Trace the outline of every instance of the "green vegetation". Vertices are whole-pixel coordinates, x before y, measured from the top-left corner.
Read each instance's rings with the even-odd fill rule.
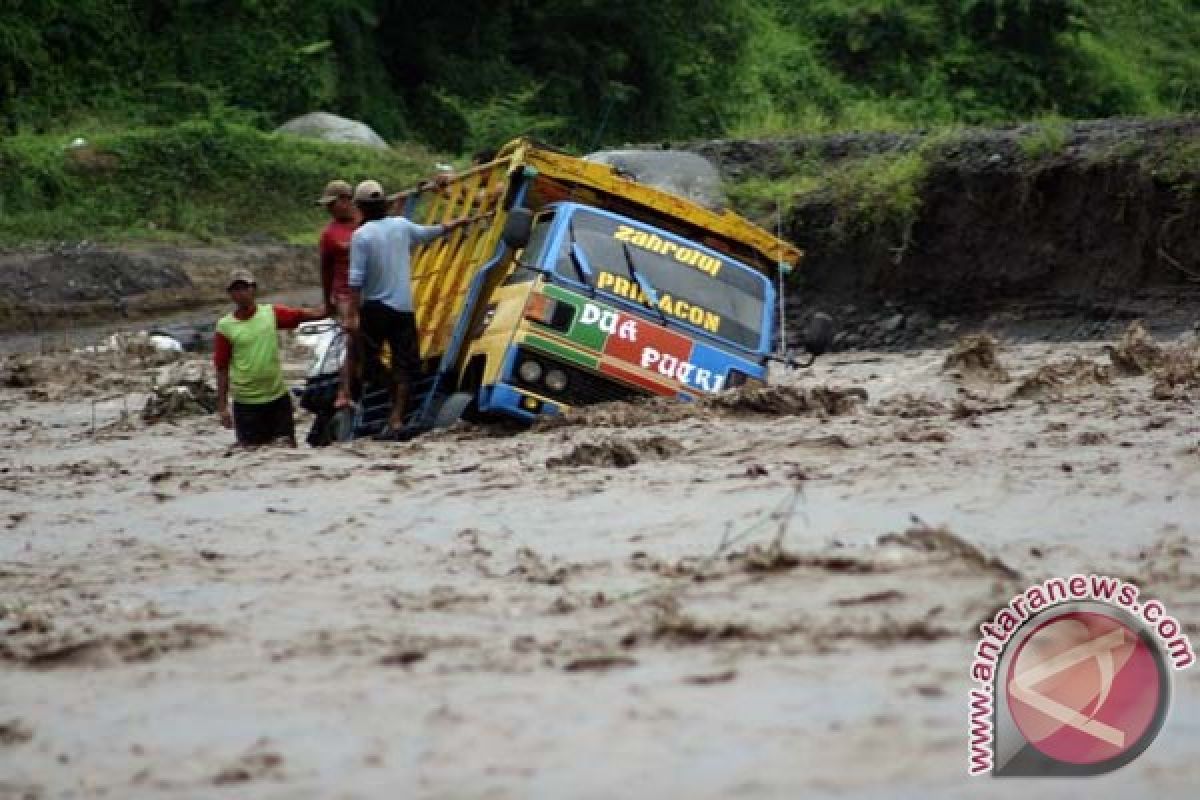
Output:
[[[929,168],[928,162],[923,152],[913,152],[878,154],[846,165],[830,174],[829,185],[835,205],[842,214],[834,226],[847,232],[857,232],[894,225],[901,229],[907,229],[916,218],[921,202],[921,189]]]
[[[1146,148],[1138,144],[1129,146],[1129,152],[1112,154],[1112,158],[1124,157],[1128,162],[1137,164],[1141,172],[1159,183],[1172,187],[1177,195],[1194,203],[1200,191],[1200,142],[1193,138],[1177,138],[1165,146],[1158,148]]]
[[[1052,117],[1041,119],[1032,124],[1031,130],[1026,133],[1018,140],[1018,144],[1023,154],[1030,160],[1038,160],[1053,156],[1062,152],[1066,145],[1069,137],[1069,122],[1063,118]]]
[[[1159,178],[1173,184],[1186,184],[1189,191],[1195,191],[1197,176],[1200,176],[1200,141],[1193,140],[1181,141],[1163,157],[1161,161],[1154,165],[1154,174]]]
[[[778,211],[786,212],[799,202],[818,200],[829,202],[834,212],[832,231],[835,237],[848,237],[871,229],[888,229],[904,236],[917,217],[921,204],[921,191],[930,167],[934,147],[927,143],[918,149],[883,153],[846,161],[836,167],[814,163],[797,164],[783,177],[773,180],[757,177],[730,184],[726,188],[734,205],[741,211],[772,228]],[[944,137],[931,142],[945,142]]]
[[[189,0],[10,0],[0,8],[0,115],[13,132],[63,131],[92,116],[128,124],[158,124],[201,109],[216,99],[260,113],[270,126],[303,112],[321,109],[364,120],[388,139],[417,139],[453,153],[532,129],[578,149],[630,140],[987,123],[1057,114],[1070,118],[1200,111],[1200,7],[1192,0],[724,0],[662,0],[650,8],[632,0],[605,2],[484,0]]]
[[[738,135],[767,135],[794,131],[869,130],[930,127],[954,123],[991,124],[1053,114],[1074,118],[1175,113],[1200,109],[1200,7],[1189,0],[1170,0],[1149,4],[1120,0],[803,0],[765,5],[747,16],[752,20],[752,46],[745,52],[739,94],[747,99],[737,107],[732,131]]]
[[[240,121],[220,117],[191,119],[172,126],[88,134],[85,147],[72,147],[70,138],[20,135],[0,140],[0,169],[6,177],[0,185],[0,242],[110,238],[172,238],[180,235],[203,239],[231,238],[253,233],[295,238],[305,234],[313,241],[325,213],[312,203],[326,182],[336,175],[355,182],[369,176],[383,181],[385,188],[409,186],[429,169],[434,157],[416,148],[383,153],[368,148],[340,146],[286,135],[268,134]]]
[[[427,153],[390,159],[350,148],[289,142],[266,133],[297,114],[320,109],[365,121],[391,142],[416,141],[436,151],[464,154],[528,132],[578,152],[628,142],[861,130],[926,129],[1043,119],[1021,145],[1029,158],[1050,156],[1065,144],[1065,119],[1122,115],[1160,115],[1200,111],[1200,6],[1193,0],[687,0],[583,2],[579,0],[459,0],[9,0],[0,6],[0,117],[1,239],[111,235],[130,229],[218,237],[260,230],[295,236],[318,215],[296,206],[329,176],[376,174],[396,183],[432,167]],[[890,158],[830,176],[803,165],[779,186],[743,184],[734,193],[762,209],[820,189],[853,203],[855,218],[910,213],[925,156]],[[64,147],[79,135],[93,144],[81,153]]]
[[[826,180],[817,169],[809,167],[777,179],[754,177],[726,184],[725,189],[734,207],[744,214],[762,220],[780,210],[785,213],[793,207],[798,199],[816,194],[826,186]]]

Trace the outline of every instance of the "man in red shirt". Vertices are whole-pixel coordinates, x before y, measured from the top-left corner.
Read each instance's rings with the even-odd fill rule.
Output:
[[[331,219],[320,235],[319,246],[321,279],[324,301],[327,308],[336,310],[339,321],[346,322],[351,299],[348,284],[349,256],[351,238],[361,219],[352,198],[353,190],[349,183],[335,179],[327,184],[322,195],[315,203],[325,206]],[[346,344],[339,388],[334,407],[339,409],[350,405],[350,381],[353,374],[357,344],[352,333],[347,331],[348,340]]]
[[[235,429],[237,444],[243,446],[265,445],[281,440],[295,448],[293,405],[283,377],[278,347],[278,329],[295,329],[301,322],[325,318],[327,309],[297,309],[279,305],[256,304],[256,280],[248,269],[235,269],[226,288],[236,308],[218,322],[213,344],[213,359],[217,374],[217,412],[223,427]],[[233,401],[231,411],[229,403],[231,388]]]

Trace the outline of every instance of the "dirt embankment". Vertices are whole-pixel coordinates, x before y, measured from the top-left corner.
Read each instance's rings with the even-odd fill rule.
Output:
[[[877,198],[871,225],[853,217],[859,197],[828,187],[795,196],[783,220],[785,235],[807,251],[796,286],[797,316],[812,307],[840,311],[849,305],[852,327],[864,313],[876,314],[864,344],[899,343],[914,314],[926,328],[935,320],[1013,309],[1025,317],[1075,316],[1100,321],[1158,316],[1200,306],[1200,117],[1163,120],[1114,120],[956,132],[939,136],[871,134],[748,142],[717,141],[695,147],[716,162],[732,182],[761,177],[783,181],[803,169],[830,172],[872,162],[885,170],[889,157],[918,152],[925,163],[918,176],[916,208],[878,209],[892,198]],[[1083,334],[1112,335],[1107,330],[1082,330]]]
[[[229,271],[236,267],[249,267],[267,292],[317,283],[317,269],[314,249],[277,243],[186,247],[158,245],[117,246],[81,243],[48,248],[0,252],[0,331],[28,331],[52,329],[195,307],[223,299]]]

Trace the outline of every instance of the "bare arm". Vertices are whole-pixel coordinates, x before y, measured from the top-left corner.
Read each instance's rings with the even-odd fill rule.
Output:
[[[359,326],[359,309],[361,305],[362,291],[358,288],[350,288],[350,298],[343,326],[349,333],[357,333]]]
[[[216,369],[217,379],[217,412],[222,425],[227,428],[231,428],[233,425],[232,415],[228,400],[229,378],[229,371],[228,366]]]

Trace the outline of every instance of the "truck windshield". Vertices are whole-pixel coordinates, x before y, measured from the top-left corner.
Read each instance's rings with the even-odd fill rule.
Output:
[[[678,238],[632,222],[582,210],[572,213],[569,235],[565,236],[554,266],[557,273],[575,282],[585,280],[578,267],[578,250],[572,258],[572,243],[583,253],[590,275],[587,281],[597,290],[653,308],[653,314],[670,324],[679,323],[690,325],[755,351],[761,347],[765,310],[765,279],[738,263]]]

